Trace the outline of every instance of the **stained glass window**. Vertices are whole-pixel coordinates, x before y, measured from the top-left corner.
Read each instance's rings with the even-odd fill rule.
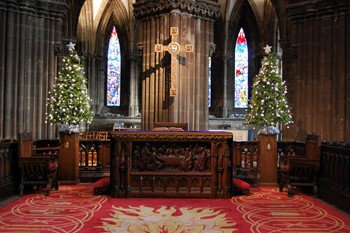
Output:
[[[235,102],[235,108],[247,108],[248,106],[248,47],[246,37],[242,27],[241,28],[238,35],[236,43],[235,52]]]
[[[120,45],[118,35],[116,30],[114,26],[113,28],[110,37],[108,49],[107,73],[107,106],[120,106],[120,102],[121,82],[121,62]]]
[[[211,107],[211,57],[209,57],[208,73],[208,107]]]

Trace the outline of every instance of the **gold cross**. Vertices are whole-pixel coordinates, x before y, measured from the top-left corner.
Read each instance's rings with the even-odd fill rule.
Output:
[[[177,41],[178,31],[178,27],[172,27],[170,28],[171,42],[166,46],[161,45],[163,44],[155,44],[155,52],[159,52],[168,51],[171,55],[171,81],[170,92],[170,96],[176,96],[177,94],[176,83],[176,79],[177,61],[176,57],[181,51],[186,52],[193,52],[193,45],[191,44],[186,44],[185,46],[181,47],[179,43]]]

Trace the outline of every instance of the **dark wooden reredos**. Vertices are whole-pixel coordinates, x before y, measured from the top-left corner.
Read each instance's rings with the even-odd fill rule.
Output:
[[[190,131],[179,132],[141,131],[137,132],[133,131],[124,131],[111,133],[111,168],[110,172],[111,196],[114,197],[186,197],[217,198],[229,198],[231,191],[231,165],[232,143],[232,134],[225,132],[218,132],[198,131],[194,132]]]

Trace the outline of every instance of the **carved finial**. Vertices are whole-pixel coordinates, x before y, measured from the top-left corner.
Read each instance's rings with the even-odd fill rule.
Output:
[[[214,43],[210,43],[209,46],[209,56],[211,57],[215,51],[216,49],[216,45]]]

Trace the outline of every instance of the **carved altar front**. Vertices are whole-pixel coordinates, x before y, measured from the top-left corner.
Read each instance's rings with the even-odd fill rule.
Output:
[[[180,197],[213,198],[228,198],[231,193],[231,168],[232,134],[225,132],[193,131],[176,132],[152,131],[122,131],[111,133],[111,166],[110,175],[111,197]]]

